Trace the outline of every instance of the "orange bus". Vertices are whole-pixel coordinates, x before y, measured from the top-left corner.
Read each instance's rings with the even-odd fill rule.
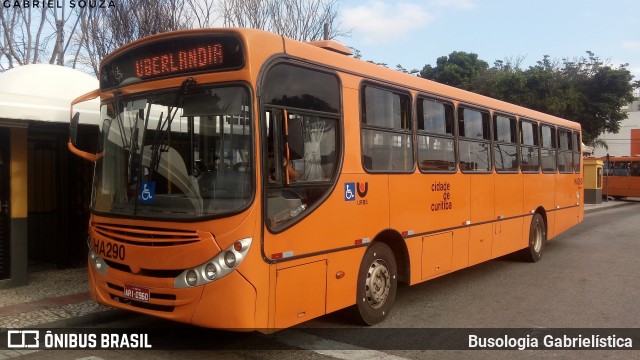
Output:
[[[605,165],[604,172],[604,182],[602,185],[602,192],[604,196],[610,196],[615,198],[634,197],[640,197],[640,156],[623,156],[619,157],[609,157],[608,164],[606,156],[598,159],[603,161]]]
[[[412,285],[519,250],[528,261],[539,261],[547,241],[583,220],[583,193],[580,149],[581,127],[576,123],[350,58],[348,49],[334,41],[303,43],[262,31],[246,29],[201,29],[161,34],[130,43],[101,61],[100,88],[73,101],[72,105],[99,95],[102,139],[97,155],[75,148],[77,115],[71,119],[70,150],[95,163],[89,238],[89,276],[92,297],[102,304],[206,327],[271,332],[347,307],[365,324],[376,324],[389,315],[399,283]]]

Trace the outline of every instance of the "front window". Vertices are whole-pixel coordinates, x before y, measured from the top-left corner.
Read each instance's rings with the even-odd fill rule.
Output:
[[[113,100],[103,103],[101,107],[103,143],[94,178],[92,205],[93,210],[104,213],[155,218],[191,218],[201,216],[221,216],[237,212],[248,206],[253,196],[252,129],[249,94],[245,88],[237,86],[224,87],[198,87],[130,97],[116,96]]]

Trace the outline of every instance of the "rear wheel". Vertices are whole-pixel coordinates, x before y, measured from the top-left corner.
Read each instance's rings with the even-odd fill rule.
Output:
[[[382,321],[387,317],[393,305],[397,288],[397,268],[394,255],[390,248],[384,243],[376,242],[371,245],[367,250],[363,258],[358,276],[356,306],[355,313],[357,320],[367,325],[373,325]]]
[[[546,243],[547,238],[546,229],[546,225],[544,219],[541,214],[537,213],[533,216],[531,223],[529,238],[529,244],[528,248],[523,249],[522,252],[523,258],[527,261],[532,262],[536,262],[540,260]]]

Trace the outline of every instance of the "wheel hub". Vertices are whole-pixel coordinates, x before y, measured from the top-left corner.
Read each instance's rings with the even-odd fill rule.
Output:
[[[533,246],[535,252],[540,252],[542,246],[544,234],[544,229],[543,229],[541,224],[539,223],[535,225],[534,232],[534,242]]]
[[[380,308],[385,302],[389,294],[391,283],[391,274],[390,274],[386,264],[383,260],[379,259],[372,263],[367,274],[366,287],[366,296],[368,304],[375,309]]]

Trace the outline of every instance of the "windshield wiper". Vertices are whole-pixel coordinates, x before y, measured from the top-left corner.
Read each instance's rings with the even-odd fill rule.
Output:
[[[113,101],[114,107],[114,111],[116,115],[116,120],[120,134],[122,143],[122,147],[126,149],[129,145],[127,140],[122,117],[122,112],[123,110],[121,106],[120,99],[120,90],[114,90],[113,95],[114,99]]]
[[[186,95],[191,89],[191,88],[196,82],[195,78],[189,77],[184,80],[178,93],[176,99],[174,107],[168,106],[168,112],[166,117],[163,122],[163,117],[164,113],[161,113],[155,133],[153,141],[151,145],[151,152],[148,180],[152,179],[157,171],[160,164],[161,156],[162,152],[168,151],[169,147],[168,143],[163,143],[164,139],[168,138],[168,135],[171,131],[171,125],[179,109],[183,108],[184,99]]]

